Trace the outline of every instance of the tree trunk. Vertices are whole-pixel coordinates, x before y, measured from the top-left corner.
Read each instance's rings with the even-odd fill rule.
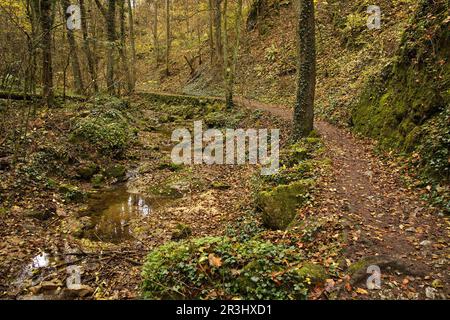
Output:
[[[213,19],[215,38],[215,60],[217,68],[220,70],[223,64],[223,53],[222,36],[222,32],[221,27],[222,21],[221,4],[222,0],[211,0],[213,1],[214,9],[214,21]]]
[[[53,25],[52,16],[52,0],[40,0],[40,21],[42,34],[42,84],[43,100],[47,106],[51,106],[53,103],[54,94],[53,89],[53,80],[52,57],[52,23]]]
[[[95,0],[96,5],[102,14],[105,20],[106,25],[107,37],[107,67],[106,76],[107,90],[110,95],[115,95],[115,82],[114,77],[115,61],[114,52],[116,37],[115,18],[116,20],[116,0],[108,0],[108,7],[106,11],[102,4],[101,4],[99,0]]]
[[[74,79],[75,91],[78,94],[84,94],[84,89],[81,70],[78,54],[78,50],[75,38],[73,33],[74,31],[66,27],[67,36],[71,55],[70,53],[72,71]],[[61,5],[67,21],[67,15],[66,11],[70,4],[69,0],[62,0]]]
[[[224,0],[223,12],[224,14],[224,19],[223,42],[223,69],[224,67],[223,73],[224,77],[225,89],[226,107],[231,108],[233,104],[232,101],[232,93],[230,85],[230,72],[228,52],[228,20],[227,16],[228,4],[228,0]]]
[[[213,5],[212,1],[214,0],[208,0],[208,6],[209,4],[208,11],[209,9],[208,28],[208,35],[210,54],[210,61],[212,65],[214,61],[214,41],[213,24],[214,16]]]
[[[86,9],[84,4],[84,0],[79,0],[79,4],[81,16],[81,27],[83,39],[83,50],[87,60],[88,64],[88,69],[92,84],[94,92],[98,92],[98,87],[96,71],[94,58],[90,48],[88,32],[87,14]]]
[[[300,0],[299,8],[298,31],[299,44],[298,49],[298,60],[299,58],[298,71],[297,98],[294,111],[294,138],[297,139],[308,135],[313,129],[314,107],[314,103],[316,76],[316,60],[315,37],[314,0]]]
[[[165,72],[167,77],[169,74],[169,64],[170,46],[171,42],[170,25],[170,0],[166,0],[166,52],[165,57],[166,67]]]
[[[224,43],[224,60],[226,60],[225,78],[226,104],[227,108],[233,108],[233,89],[238,55],[240,43],[240,33],[242,13],[242,0],[237,0],[236,14],[235,27],[235,32],[236,36],[235,43],[233,50],[232,60],[230,66],[229,59],[227,56],[228,50],[228,37],[224,37],[227,39]],[[227,22],[225,4],[224,7],[224,17],[226,23]],[[225,27],[224,33],[227,34],[227,28]],[[225,26],[227,25],[225,22]]]
[[[158,35],[158,2],[159,1],[155,0],[153,1],[154,11],[154,15],[152,27],[153,37],[153,42],[155,57],[157,66],[161,61],[160,60],[160,51]]]
[[[136,51],[135,42],[134,21],[133,9],[132,5],[131,0],[128,0],[128,10],[129,26],[130,34],[131,56],[131,87],[132,91],[134,90],[136,82]]]
[[[126,47],[126,39],[125,16],[125,0],[119,0],[119,20],[120,38],[119,53],[122,64],[123,75],[126,79],[126,83],[127,93],[132,92],[132,83],[127,54]]]

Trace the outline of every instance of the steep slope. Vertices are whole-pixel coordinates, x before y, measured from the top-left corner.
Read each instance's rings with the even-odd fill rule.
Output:
[[[423,174],[444,181],[450,179],[450,121],[450,67],[448,60],[450,53],[450,20],[448,2],[439,0],[434,1],[423,1],[412,22],[403,37],[400,50],[393,61],[384,68],[380,74],[369,82],[359,100],[354,107],[352,115],[352,121],[357,131],[379,140],[381,147],[409,153],[416,151],[417,165],[424,168]]]

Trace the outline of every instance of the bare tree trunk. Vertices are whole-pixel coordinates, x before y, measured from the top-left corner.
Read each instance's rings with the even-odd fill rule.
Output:
[[[81,25],[83,40],[83,50],[87,60],[88,64],[88,69],[92,83],[93,88],[94,92],[98,92],[98,87],[96,71],[94,58],[90,48],[88,31],[87,14],[86,9],[84,4],[84,0],[79,0],[79,4],[81,16]]]
[[[133,9],[132,5],[131,0],[128,0],[128,11],[129,25],[130,33],[131,55],[131,86],[132,92],[135,88],[136,80],[136,50],[135,41],[134,20]]]
[[[52,57],[52,23],[53,25],[52,16],[52,0],[40,0],[40,21],[42,34],[42,84],[43,100],[47,106],[51,106],[53,103],[54,94],[53,89],[53,80]]]
[[[208,0],[209,17],[208,22],[208,38],[210,53],[210,60],[211,64],[213,64],[214,58],[214,43],[213,24],[214,16],[213,5],[212,0]]]
[[[166,0],[166,47],[166,51],[165,60],[166,66],[165,71],[167,77],[169,74],[169,66],[170,46],[171,42],[170,25],[170,0]]]
[[[229,81],[230,73],[228,51],[228,21],[227,16],[228,4],[228,0],[224,0],[223,12],[224,18],[223,42],[223,68],[224,68],[223,72],[225,85],[225,89],[226,107],[231,109],[232,105],[232,95],[231,91],[229,87]]]
[[[78,56],[78,50],[75,38],[73,32],[73,30],[69,30],[69,28],[66,28],[67,36],[69,45],[71,62],[72,67],[72,71],[74,79],[75,91],[78,94],[84,94],[84,89],[82,77],[81,69]],[[66,11],[70,4],[69,0],[62,0],[61,4],[63,12],[64,13],[67,21],[67,15]]]
[[[158,0],[154,0],[153,2],[154,10],[154,16],[152,26],[153,38],[153,42],[155,57],[157,66],[160,62],[160,51],[158,35]]]
[[[107,69],[106,74],[107,90],[109,94],[114,95],[115,93],[114,71],[115,67],[114,51],[116,38],[116,30],[115,26],[116,10],[116,0],[108,0],[108,6],[107,11],[102,5],[99,0],[95,0],[96,5],[102,14],[105,20],[107,33]]]
[[[226,50],[224,49],[224,56],[227,62],[225,72],[225,78],[226,104],[227,108],[233,108],[233,89],[238,55],[240,43],[240,35],[242,12],[242,0],[237,0],[235,28],[236,37],[233,52],[231,64],[230,66],[229,59],[226,55],[228,52],[228,41],[228,37],[226,37],[227,41],[224,43],[224,48],[227,48]],[[225,5],[224,6],[224,18],[226,23],[226,19],[227,21]],[[227,34],[226,26],[225,28],[224,33]]]
[[[213,19],[215,38],[215,59],[216,65],[219,70],[222,68],[223,62],[223,54],[222,35],[221,24],[222,26],[222,21],[221,4],[222,0],[211,0],[213,1],[214,9],[214,21]]]
[[[124,4],[125,4],[124,0],[119,0],[119,17],[120,39],[119,52],[120,58],[122,62],[122,68],[124,76],[125,76],[126,82],[127,93],[130,93],[132,90],[132,83],[129,66],[126,48],[126,39],[125,16],[125,8]]]
[[[297,100],[294,111],[294,138],[297,139],[308,135],[313,129],[314,107],[314,103],[316,76],[316,60],[315,37],[314,0],[300,0],[299,8],[298,31],[299,44],[298,49],[298,60],[299,58],[298,73]]]

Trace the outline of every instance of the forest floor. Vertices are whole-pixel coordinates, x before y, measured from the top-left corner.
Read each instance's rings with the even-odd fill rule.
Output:
[[[358,138],[345,129],[339,128],[322,120],[316,120],[315,127],[323,138],[327,149],[326,154],[332,161],[332,173],[319,185],[313,208],[305,209],[310,211],[307,215],[325,216],[336,215],[347,221],[348,245],[344,253],[348,266],[359,261],[359,270],[351,269],[353,275],[351,283],[356,284],[367,278],[366,268],[370,265],[379,265],[382,276],[382,289],[362,292],[371,298],[405,299],[430,298],[448,299],[450,294],[448,286],[450,278],[448,263],[450,257],[449,244],[449,218],[439,213],[439,209],[432,207],[428,202],[421,200],[421,196],[429,191],[426,189],[408,188],[402,178],[398,165],[386,159],[382,160],[374,151],[374,143],[366,139]],[[269,112],[287,121],[292,120],[292,110],[286,107],[264,103],[243,98],[236,98],[236,103],[247,108]],[[339,298],[350,298],[350,290],[340,290]]]
[[[246,226],[240,219],[252,212],[251,181],[256,169],[251,166],[234,166],[226,170],[221,166],[172,166],[168,159],[171,148],[170,133],[174,128],[192,126],[192,119],[176,116],[170,119],[169,105],[158,105],[137,97],[132,102],[131,112],[142,121],[138,126],[137,141],[131,149],[129,160],[122,161],[132,174],[126,186],[105,187],[93,192],[94,205],[66,203],[53,189],[34,194],[36,188],[29,184],[22,193],[24,200],[16,202],[9,212],[5,212],[0,222],[3,241],[0,247],[1,298],[24,299],[64,299],[68,298],[131,299],[139,297],[142,265],[146,255],[153,248],[176,238],[181,226],[187,226],[191,237],[224,235],[235,227]],[[313,299],[335,298],[342,299],[449,299],[448,243],[449,219],[421,198],[429,190],[408,187],[398,165],[389,159],[381,159],[374,151],[375,143],[354,136],[346,130],[318,120],[315,125],[326,146],[325,157],[331,159],[331,171],[321,176],[315,188],[313,202],[299,210],[299,218],[331,220],[334,227],[326,227],[304,248],[316,263],[325,264],[331,261],[339,261],[339,276],[330,276],[325,286],[317,286],[309,296]],[[236,97],[237,113],[244,112],[239,127],[276,127],[282,129],[282,145],[289,134],[292,109]],[[42,115],[35,125],[35,135],[47,128],[57,128],[58,135],[48,134],[45,140],[65,135],[65,122],[71,114],[60,108],[61,115]],[[59,289],[67,277],[67,267],[71,265],[82,265],[82,279],[85,286],[80,290]],[[364,290],[368,265],[378,265],[381,270],[381,290]],[[49,206],[49,201],[56,206],[56,214],[45,221],[38,220],[29,214],[37,205]],[[344,234],[343,242],[338,244],[345,249],[335,255],[327,239],[333,238],[336,230]],[[177,193],[176,197],[152,197],[149,186],[160,186],[162,192],[168,191]],[[138,214],[113,215],[109,214],[120,206],[137,208]],[[85,216],[89,210],[100,210],[104,219]],[[2,182],[6,184],[18,178],[7,170]],[[277,239],[285,233],[275,233],[268,236]],[[257,226],[252,228],[260,228],[259,218],[252,216]],[[171,111],[186,110],[181,106]],[[54,145],[61,143],[45,141]],[[265,113],[254,113],[258,109]]]

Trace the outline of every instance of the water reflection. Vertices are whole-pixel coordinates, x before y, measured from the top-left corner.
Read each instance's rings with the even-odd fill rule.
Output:
[[[128,192],[125,187],[115,189],[105,192],[91,203],[89,210],[92,214],[93,223],[93,227],[85,232],[85,236],[93,240],[99,240],[117,243],[123,240],[131,238],[132,232],[130,229],[130,220],[134,218],[147,218],[152,212],[151,207],[146,199],[142,195]]]

